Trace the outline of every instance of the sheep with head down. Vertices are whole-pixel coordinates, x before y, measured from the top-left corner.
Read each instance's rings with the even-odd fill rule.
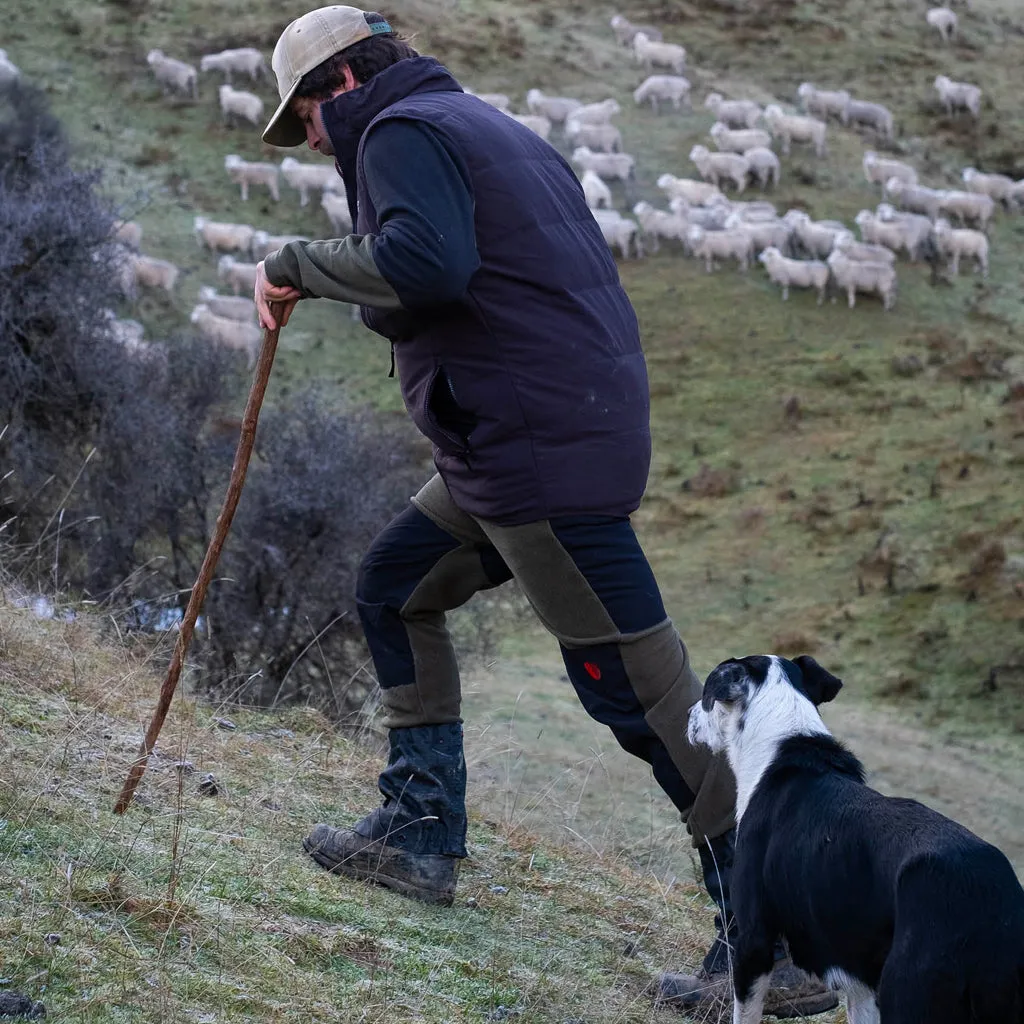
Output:
[[[639,106],[649,101],[655,115],[659,112],[659,101],[671,102],[674,109],[679,110],[684,103],[687,108],[691,107],[690,93],[691,89],[691,82],[682,76],[670,75],[650,75],[633,91],[634,102]]]
[[[982,91],[978,86],[964,82],[954,81],[944,75],[938,75],[934,80],[934,86],[939,95],[939,99],[948,115],[957,110],[966,110],[976,119],[980,117],[980,111]]]

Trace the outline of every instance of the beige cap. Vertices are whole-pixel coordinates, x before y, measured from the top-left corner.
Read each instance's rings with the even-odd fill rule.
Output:
[[[290,102],[302,77],[330,57],[352,45],[373,35],[392,32],[391,26],[384,20],[367,23],[367,12],[348,6],[333,5],[311,11],[288,25],[277,42],[272,59],[272,67],[276,75],[281,102],[262,135],[263,141],[279,147],[300,146],[306,139],[305,126],[290,108]]]

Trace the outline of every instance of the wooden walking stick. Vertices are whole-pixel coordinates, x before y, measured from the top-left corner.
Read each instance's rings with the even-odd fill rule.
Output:
[[[262,343],[241,426],[241,433],[225,497],[203,562],[193,588],[180,627],[168,672],[161,689],[158,703],[141,745],[139,753],[132,765],[114,808],[115,814],[122,814],[130,805],[166,717],[192,637],[197,619],[229,530],[243,487],[254,443],[259,415],[272,368],[277,346],[283,307],[281,303],[271,303],[270,308],[277,327],[264,330]]]

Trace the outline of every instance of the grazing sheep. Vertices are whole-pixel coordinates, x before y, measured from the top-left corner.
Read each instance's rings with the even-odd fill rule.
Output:
[[[751,128],[755,126],[762,116],[762,108],[755,102],[748,100],[726,100],[718,92],[712,92],[705,99],[704,106],[711,111],[717,120],[733,128]]]
[[[248,201],[250,185],[261,185],[266,186],[275,202],[280,200],[279,169],[277,165],[267,162],[248,162],[236,154],[227,154],[224,159],[224,166],[230,180],[240,185],[242,201]]]
[[[955,190],[946,190],[941,193],[938,205],[939,212],[943,213],[962,224],[976,223],[981,230],[986,230],[995,209],[995,201],[987,194]]]
[[[746,219],[738,212],[733,211],[727,218],[724,225],[724,230],[745,232],[750,238],[753,251],[756,254],[772,246],[780,251],[788,251],[792,230],[790,225],[779,219]]]
[[[919,253],[919,248],[911,237],[902,216],[889,219],[868,210],[861,210],[854,219],[864,242],[884,246],[894,252],[906,251],[913,262],[917,260]]]
[[[849,92],[844,90],[838,91],[829,91],[817,89],[811,82],[804,82],[798,87],[797,95],[803,107],[808,113],[825,119],[829,116],[836,116],[845,122],[847,108],[851,100]]]
[[[950,43],[957,32],[958,18],[954,11],[946,7],[933,7],[926,12],[926,21],[928,25],[935,28],[939,33],[944,43]]]
[[[918,183],[918,175],[915,169],[906,163],[897,160],[879,157],[874,151],[869,150],[865,152],[862,163],[864,174],[867,181],[873,184],[885,184],[889,179],[895,177],[909,184],[914,185]]]
[[[635,158],[629,154],[621,153],[597,153],[584,146],[580,146],[575,149],[572,155],[572,163],[586,170],[592,170],[605,180],[617,178],[625,182],[634,176]]]
[[[600,124],[610,122],[611,118],[615,116],[621,112],[621,106],[615,99],[611,98],[599,102],[583,105],[574,110],[570,119],[578,123]]]
[[[207,306],[215,315],[229,319],[244,322],[253,322],[256,318],[256,309],[255,302],[250,298],[242,296],[231,296],[219,294],[213,287],[203,286],[199,290],[198,295],[199,301]]]
[[[685,68],[686,60],[686,53],[685,48],[677,44],[654,41],[643,32],[637,32],[633,39],[632,44],[636,61],[645,68],[662,67],[668,68],[680,76]]]
[[[506,112],[508,116],[533,132],[546,141],[550,134],[552,126],[552,121],[543,115],[525,114],[517,114]]]
[[[236,296],[241,291],[253,292],[256,280],[257,264],[243,263],[238,261],[231,256],[225,255],[218,260],[217,269],[218,278],[230,284]]]
[[[704,261],[707,273],[712,273],[716,260],[736,259],[741,271],[747,272],[752,256],[752,240],[744,230],[734,230],[708,231],[695,224],[690,226],[687,235],[687,241],[694,256]]]
[[[547,96],[540,89],[534,88],[528,91],[526,95],[527,107],[532,114],[546,116],[552,123],[564,123],[569,116],[583,105],[579,100],[571,98]]]
[[[1015,188],[1014,180],[1003,174],[978,172],[973,166],[963,169],[962,178],[968,191],[988,195],[995,201],[1009,205],[1010,199]]]
[[[264,231],[255,231],[252,238],[251,249],[252,258],[258,261],[265,259],[267,255],[280,249],[291,242],[298,241],[309,241],[307,237],[294,235],[271,235]]]
[[[970,229],[954,229],[946,219],[940,218],[935,222],[934,235],[937,250],[941,256],[949,258],[949,270],[952,275],[958,276],[960,257],[972,257],[975,261],[976,267],[981,269],[983,276],[988,276],[989,262],[989,241],[984,233]]]
[[[862,262],[887,263],[894,263],[897,255],[890,249],[882,245],[858,242],[852,232],[848,231],[836,233],[833,251],[839,251],[850,260]]]
[[[200,303],[193,308],[189,320],[197,326],[201,336],[214,343],[244,352],[247,358],[247,369],[251,370],[257,358],[262,340],[262,332],[258,326],[214,314],[206,304]]]
[[[771,148],[771,134],[762,129],[731,129],[722,122],[715,122],[710,128],[708,133],[714,141],[719,151],[742,154],[751,148]]]
[[[830,274],[828,264],[817,260],[805,261],[787,258],[779,249],[773,246],[768,246],[758,255],[758,260],[764,265],[770,280],[781,286],[783,302],[788,300],[790,287],[813,288],[818,291],[817,302],[819,306],[823,303]]]
[[[896,271],[891,263],[870,263],[851,260],[838,251],[830,253],[826,261],[838,288],[847,293],[849,308],[854,308],[856,292],[879,295],[883,302],[883,308],[887,311],[892,308],[896,297]]]
[[[466,93],[473,96],[505,113],[509,113],[510,99],[509,95],[498,93],[475,93],[469,89],[465,89]]]
[[[633,92],[634,101],[638,106],[649,101],[655,114],[659,113],[658,100],[670,101],[675,109],[679,110],[684,102],[687,108],[692,108],[690,96],[691,84],[685,77],[669,75],[650,75]]]
[[[252,81],[256,81],[267,74],[263,55],[255,48],[236,48],[202,56],[200,60],[200,72],[217,71],[223,72],[226,82],[230,85],[232,73],[248,74]]]
[[[281,163],[281,173],[289,185],[300,192],[300,207],[309,203],[309,193],[310,189],[330,190],[338,183],[338,175],[335,166],[324,164],[305,164],[290,156],[284,158]]]
[[[581,183],[587,205],[593,210],[603,207],[607,209],[612,209],[612,200],[611,191],[598,174],[589,169],[582,172]]]
[[[725,201],[725,197],[716,186],[695,179],[681,178],[665,173],[658,177],[656,184],[670,199],[678,197],[691,204],[698,205],[706,205],[718,200]]]
[[[788,211],[782,219],[793,230],[793,236],[804,250],[813,258],[826,258],[833,250],[837,234],[847,230],[846,226],[835,222],[814,222],[806,212],[794,209]]]
[[[172,89],[190,95],[194,99],[198,98],[198,73],[195,66],[176,59],[167,57],[162,50],[154,49],[147,54],[146,62],[152,69],[155,78],[161,86],[164,95],[168,95]]]
[[[884,187],[884,194],[893,200],[898,208],[913,212],[924,214],[933,220],[939,215],[941,202],[945,194],[942,190],[938,190],[919,185],[910,185],[893,176],[887,181]]]
[[[885,106],[875,103],[851,99],[847,106],[843,120],[844,124],[869,127],[883,138],[892,141],[895,137],[895,124],[893,114]]]
[[[979,118],[982,91],[978,86],[967,83],[954,81],[943,75],[938,75],[934,81],[934,85],[947,114],[952,114],[955,109],[966,109],[975,118]]]
[[[686,236],[689,226],[687,219],[678,213],[656,209],[648,202],[640,201],[632,209],[642,232],[645,243],[649,243],[652,252],[657,252],[660,247],[660,239],[675,240],[686,246]]]
[[[686,199],[676,196],[670,200],[669,205],[671,212],[677,214],[685,219],[689,225],[697,225],[708,231],[720,231],[724,229],[726,220],[732,213],[731,207],[727,205],[698,206],[689,204]]]
[[[140,248],[143,235],[143,228],[136,222],[132,221],[116,220],[112,227],[111,238],[136,251]]]
[[[6,50],[0,48],[0,85],[6,85],[14,81],[20,77],[20,70],[7,56]]]
[[[773,221],[778,219],[778,214],[775,205],[765,200],[741,201],[730,202],[725,199],[722,204],[728,208],[730,213],[737,213],[745,222],[766,221]]]
[[[193,224],[197,242],[200,248],[206,247],[212,252],[250,252],[255,229],[249,225],[223,222],[214,222],[203,216],[195,216]]]
[[[570,118],[565,124],[565,130],[566,138],[576,146],[583,146],[606,153],[617,152],[621,150],[621,131],[611,123],[601,124],[587,124],[577,122]]]
[[[335,231],[343,235],[347,235],[353,232],[353,224],[347,198],[331,191],[324,191],[322,195],[321,204],[327,215]]]
[[[741,194],[744,190],[750,169],[750,165],[746,158],[739,154],[709,151],[705,146],[697,145],[690,150],[689,158],[695,165],[703,178],[713,184],[718,188],[722,179],[728,179],[735,183],[737,194]]]
[[[133,252],[130,258],[135,283],[152,288],[161,288],[168,292],[173,290],[180,272],[177,266],[168,261],[147,256]]]
[[[924,255],[932,243],[933,237],[933,221],[925,215],[898,211],[888,203],[879,203],[876,212],[877,219],[886,225],[897,224],[902,232],[905,250],[911,262],[916,262]],[[881,243],[898,251],[899,244],[891,245],[883,239]]]
[[[815,118],[801,115],[786,115],[780,106],[772,104],[765,108],[763,116],[773,136],[781,138],[783,155],[789,155],[791,142],[809,143],[814,145],[816,155],[820,157],[825,154],[827,128],[826,123]]]
[[[621,15],[615,15],[610,19],[610,24],[620,45],[628,45],[632,43],[636,34],[642,31],[650,40],[660,42],[663,38],[662,32],[655,27],[647,25],[634,25]]]
[[[227,124],[231,125],[235,118],[240,118],[249,122],[256,126],[261,126],[263,122],[263,116],[264,104],[261,98],[252,93],[236,89],[225,83],[220,86],[218,94],[221,111]]]
[[[751,173],[756,179],[760,188],[764,191],[770,185],[777,186],[780,180],[781,166],[779,159],[771,149],[766,147],[754,147],[742,153],[750,165]]]
[[[602,234],[610,248],[618,246],[624,259],[629,259],[631,244],[635,249],[637,258],[642,258],[644,254],[638,224],[631,219],[622,217],[616,210],[594,210],[593,214],[601,230]]]

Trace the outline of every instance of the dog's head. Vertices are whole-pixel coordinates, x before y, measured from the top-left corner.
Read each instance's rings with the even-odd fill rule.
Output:
[[[842,681],[823,668],[811,657],[804,655],[791,660],[772,655],[756,655],[738,659],[729,659],[719,664],[706,679],[701,702],[691,708],[688,726],[688,737],[691,743],[708,745],[715,753],[726,749],[731,737],[742,733],[752,709],[759,705],[783,703],[780,698],[789,697],[783,702],[792,707],[792,690],[816,707],[834,699],[842,685]]]

